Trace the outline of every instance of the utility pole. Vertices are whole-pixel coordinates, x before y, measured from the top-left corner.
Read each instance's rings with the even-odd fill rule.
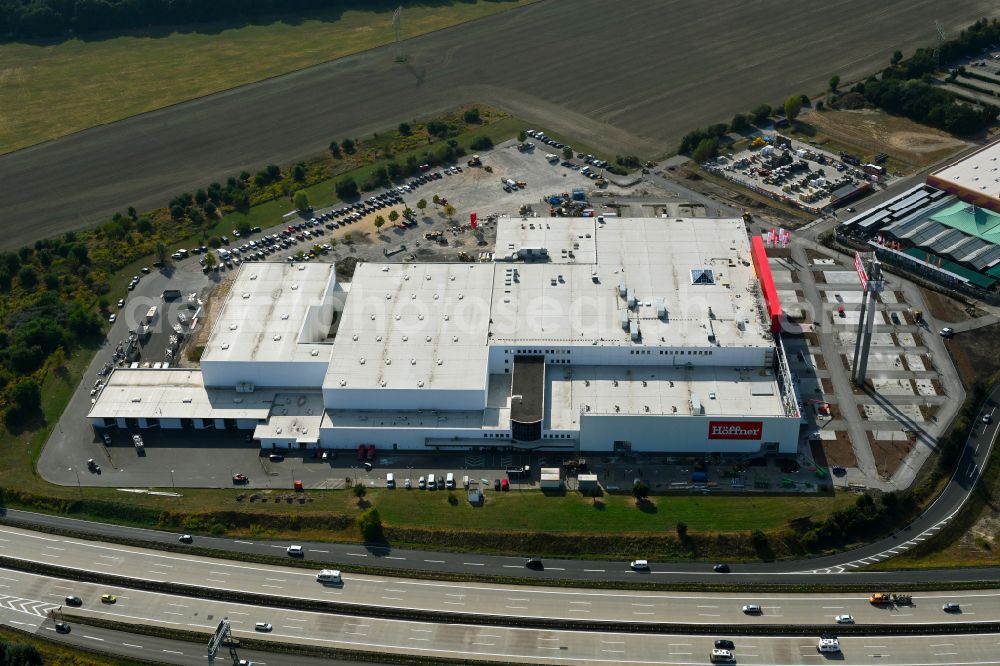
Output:
[[[401,40],[401,16],[402,6],[399,6],[394,12],[392,20],[395,40],[395,62],[405,62],[407,59],[406,55],[402,53]]]

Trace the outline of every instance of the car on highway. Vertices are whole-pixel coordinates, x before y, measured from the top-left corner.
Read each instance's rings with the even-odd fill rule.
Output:
[[[65,622],[59,621],[54,624],[54,628],[56,632],[65,634],[70,632],[70,625]]]
[[[286,550],[287,554],[292,557],[300,557],[304,556],[304,550],[302,546],[298,545],[290,545]]]
[[[758,604],[745,604],[741,609],[744,614],[750,614],[757,615],[762,614],[762,607]]]
[[[728,639],[718,639],[714,641],[714,647],[718,649],[733,650],[735,649],[735,645],[733,641]]]
[[[630,562],[630,568],[635,571],[649,571],[649,566],[648,561],[644,559],[639,559]]]
[[[714,565],[713,570],[718,573],[729,573],[730,569],[729,565],[724,563],[721,563]]]
[[[112,594],[105,593],[101,595],[101,602],[108,604],[115,604],[117,601],[117,596]]]
[[[947,602],[942,605],[942,611],[950,613],[955,613],[960,612],[960,604],[956,602]]]
[[[545,569],[541,558],[535,557],[531,557],[525,560],[525,567],[531,569],[540,570]]]
[[[192,543],[193,539],[192,535],[188,534],[183,534],[178,537],[178,541],[182,543]]]
[[[65,597],[65,604],[69,606],[82,606],[82,600],[79,596],[70,596]]]
[[[985,424],[990,424],[992,419],[992,418],[991,414],[984,414],[982,418],[982,422]]]
[[[239,659],[237,662],[237,666],[254,666],[254,662],[251,661],[246,659]]]
[[[817,651],[823,653],[836,653],[840,652],[840,648],[839,639],[835,637],[824,637],[819,639],[817,646]]]
[[[949,327],[945,327],[940,330],[939,333],[941,337],[947,338],[951,337],[954,333],[953,329]]]
[[[713,663],[735,663],[735,657],[731,651],[724,649],[720,649],[716,648],[711,651],[710,656],[710,661]]]
[[[854,624],[854,620],[853,616],[844,614],[846,615],[839,615],[835,616],[835,621],[839,624]]]
[[[108,319],[108,323],[114,324],[116,320],[117,317],[115,313],[111,313]]]
[[[271,623],[265,622],[256,622],[254,626],[255,630],[261,632],[268,632],[272,631],[273,627]]]

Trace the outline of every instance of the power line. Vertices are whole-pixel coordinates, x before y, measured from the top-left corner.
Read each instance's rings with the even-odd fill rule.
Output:
[[[405,62],[407,59],[406,55],[402,52],[401,40],[401,16],[402,6],[399,6],[394,12],[392,20],[395,38],[395,62]]]

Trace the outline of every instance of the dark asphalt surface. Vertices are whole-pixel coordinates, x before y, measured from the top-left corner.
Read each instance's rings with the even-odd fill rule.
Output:
[[[995,413],[1000,391],[998,386],[977,416],[976,433],[966,444],[954,475],[941,496],[917,520],[880,540],[860,548],[835,555],[796,561],[732,564],[731,574],[715,574],[708,563],[651,562],[650,580],[659,584],[705,582],[795,584],[812,583],[835,584],[863,578],[865,583],[963,582],[1000,580],[1000,568],[905,571],[856,572],[855,567],[888,557],[887,552],[938,527],[958,510],[969,495],[991,451],[1000,427],[1000,420]],[[398,570],[400,576],[415,570],[488,576],[513,576],[532,579],[635,582],[640,575],[628,570],[627,563],[613,561],[544,559],[544,571],[524,568],[524,558],[372,547],[351,544],[298,542],[306,548],[306,560],[318,564],[349,564]],[[28,527],[68,529],[92,535],[96,539],[107,537],[176,544],[178,533],[128,527],[8,509],[2,519],[7,523]],[[282,557],[289,542],[281,542],[196,536],[194,545],[208,549]],[[986,412],[994,415],[992,423],[985,427],[980,420]]]
[[[907,53],[936,39],[935,18],[952,32],[979,18],[1000,14],[1000,6],[988,0],[951,0],[944,11],[939,0],[885,0],[877,4],[847,0],[797,4],[792,11],[782,0],[747,3],[737,0],[719,0],[707,13],[699,2],[641,0],[617,4],[597,0],[552,0],[406,41],[407,64],[394,63],[392,48],[383,48],[120,121],[0,156],[0,220],[5,221],[0,248],[13,248],[98,222],[131,205],[142,211],[165,204],[174,195],[270,163],[286,163],[324,150],[332,138],[361,137],[468,102],[487,103],[611,154],[661,154],[672,150],[681,134],[706,123],[728,121],[734,113],[764,102],[778,105],[788,94],[823,90],[834,72],[847,82],[882,67],[896,47]]]

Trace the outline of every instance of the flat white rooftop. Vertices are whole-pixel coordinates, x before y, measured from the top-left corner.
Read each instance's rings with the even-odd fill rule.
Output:
[[[504,219],[498,227],[497,256],[546,250],[547,259],[499,262],[496,270],[490,335],[493,343],[625,346],[643,345],[660,347],[771,346],[770,337],[757,312],[758,285],[750,260],[750,247],[743,220],[700,218],[676,219],[630,218],[605,218],[603,224],[595,218]],[[634,340],[622,317],[638,325],[640,340]]]
[[[936,180],[956,185],[972,191],[979,192],[987,196],[1000,199],[1000,141],[995,141],[981,149],[931,174],[931,183]]]
[[[100,393],[88,416],[92,418],[152,418],[173,419],[196,418],[263,419],[268,416],[275,392],[260,391],[252,393],[238,393],[234,390],[205,388],[201,371],[194,369],[117,369],[111,375],[106,386]]]
[[[666,366],[551,366],[546,367],[546,417],[551,420],[547,427],[554,429],[578,430],[581,414],[676,415],[772,417],[786,417],[777,382],[770,372],[759,367],[746,371],[728,367],[696,366],[689,368]]]
[[[485,387],[489,340],[488,335],[494,269],[492,264],[358,264],[344,311],[341,316],[330,363],[324,383],[325,389],[406,389],[481,390]]]
[[[202,362],[233,361],[270,362],[293,361],[328,361],[333,346],[325,341],[328,325],[322,325],[321,318],[330,316],[331,310],[324,312],[322,306],[331,301],[331,292],[336,286],[334,265],[326,263],[294,263],[261,262],[242,264],[218,316],[202,356]]]

